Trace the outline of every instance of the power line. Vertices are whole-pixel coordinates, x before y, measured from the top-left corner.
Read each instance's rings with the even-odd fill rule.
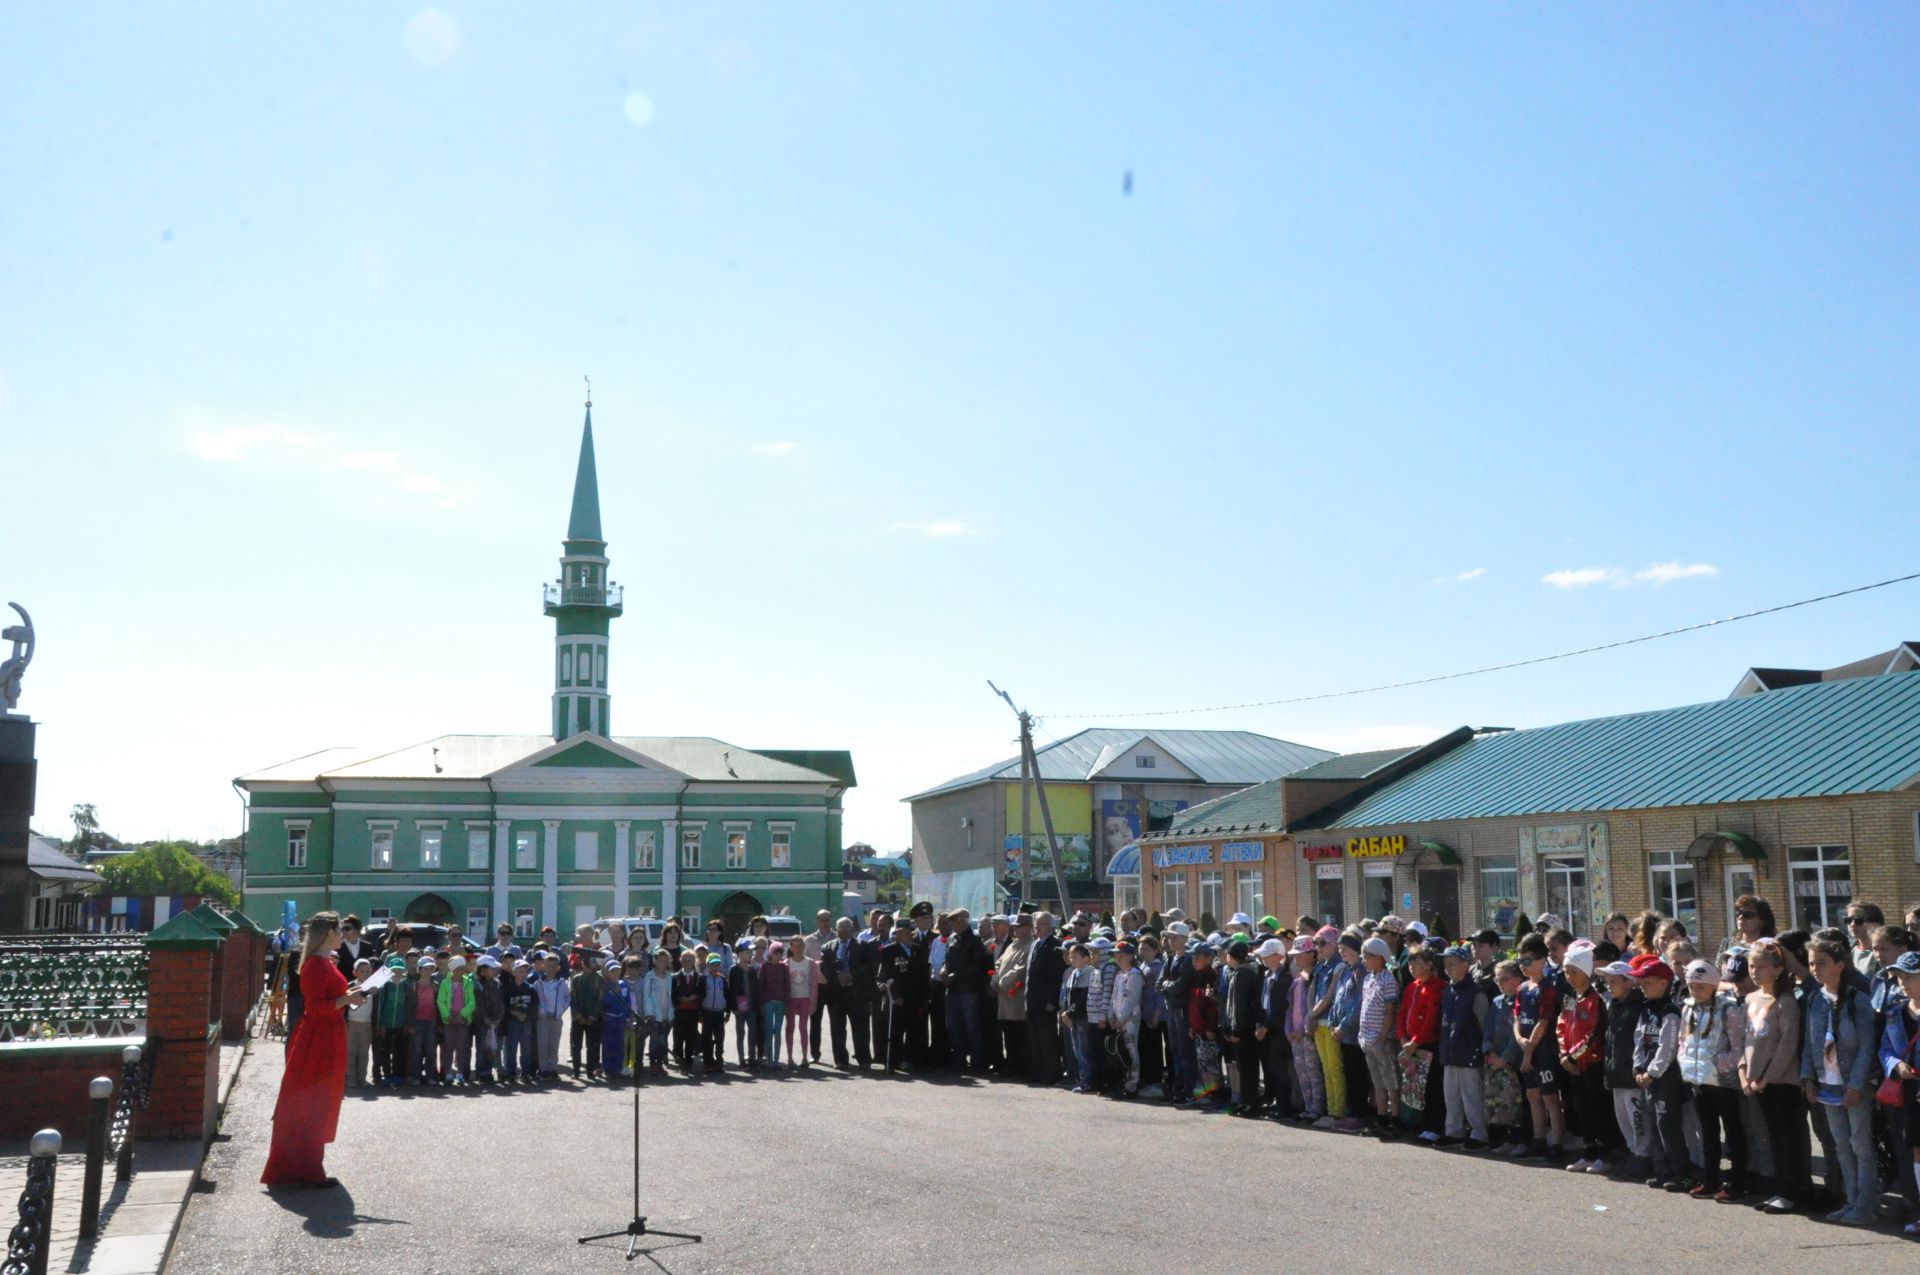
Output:
[[[1050,717],[1084,720],[1170,716],[1253,709],[1354,696],[1466,678],[1615,649],[1795,609],[1919,579],[1920,571],[1897,577],[1771,607],[1705,621],[1657,632],[1547,655],[1415,679],[1316,694],[1207,707],[1126,712],[1078,713],[1054,713]]]

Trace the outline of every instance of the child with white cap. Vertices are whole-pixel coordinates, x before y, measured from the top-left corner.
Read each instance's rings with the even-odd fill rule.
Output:
[[[1398,1044],[1395,1030],[1400,986],[1389,964],[1394,952],[1387,941],[1376,936],[1366,940],[1362,947],[1361,999],[1357,1039],[1366,1057],[1371,1085],[1374,1091],[1375,1135],[1384,1138],[1398,1138],[1400,1114],[1399,1081],[1396,1058]]]
[[[1606,986],[1604,1081],[1611,1098],[1615,1122],[1629,1160],[1621,1167],[1626,1177],[1644,1179],[1651,1168],[1649,1142],[1651,1131],[1647,1097],[1634,1079],[1634,1038],[1642,1003],[1628,960],[1616,960],[1597,971]],[[1600,1171],[1608,1169],[1604,1161]],[[1589,1172],[1594,1172],[1590,1159]]]
[[[1140,1089],[1141,1071],[1140,1040],[1145,992],[1145,977],[1136,966],[1136,948],[1131,940],[1122,939],[1112,949],[1115,972],[1109,995],[1109,1027],[1114,1036],[1122,1063],[1121,1094],[1129,1098],[1135,1096]]]
[[[1301,1118],[1317,1121],[1326,1116],[1326,1094],[1321,1060],[1315,1041],[1313,1018],[1313,977],[1317,956],[1314,939],[1302,934],[1293,943],[1290,954],[1293,967],[1291,993],[1288,999],[1284,1031],[1292,1056],[1295,1077],[1300,1090]]]
[[[1563,1078],[1563,1099],[1571,1137],[1579,1139],[1579,1158],[1566,1167],[1573,1172],[1605,1173],[1606,1165],[1604,1147],[1611,1114],[1607,1109],[1604,1069],[1606,1008],[1593,979],[1594,945],[1588,940],[1577,940],[1566,949],[1560,973],[1568,988],[1555,1027]]]
[[[1689,1191],[1694,1196],[1712,1195],[1719,1203],[1734,1202],[1746,1191],[1746,1142],[1739,1104],[1738,1064],[1744,1051],[1745,1017],[1743,1004],[1731,990],[1722,990],[1718,968],[1706,960],[1694,960],[1684,971],[1690,997],[1682,1007],[1677,1066],[1695,1104],[1700,1126],[1703,1176]],[[1722,1174],[1722,1131],[1731,1171]]]

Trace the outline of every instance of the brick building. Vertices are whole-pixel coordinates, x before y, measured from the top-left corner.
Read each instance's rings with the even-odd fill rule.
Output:
[[[1920,675],[1897,672],[1802,684],[1703,704],[1526,730],[1456,733],[1389,764],[1333,803],[1313,812],[1287,792],[1295,894],[1328,920],[1342,923],[1395,910],[1457,935],[1488,924],[1509,933],[1517,914],[1559,913],[1575,931],[1597,932],[1606,914],[1648,908],[1689,920],[1689,930],[1714,945],[1730,931],[1732,898],[1751,891],[1773,903],[1781,926],[1835,924],[1852,897],[1877,901],[1891,913],[1920,898]]]

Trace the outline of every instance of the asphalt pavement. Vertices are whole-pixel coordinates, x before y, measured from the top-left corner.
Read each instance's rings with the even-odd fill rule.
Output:
[[[1920,1260],[1920,1251],[1896,1234],[1776,1217],[1553,1169],[995,1081],[917,1080],[839,1074],[829,1068],[767,1076],[646,1081],[640,1088],[641,1206],[653,1226],[704,1233],[701,1245],[658,1239],[635,1267],[675,1273],[977,1270],[1031,1260],[1113,1272],[1269,1267],[1329,1274],[1537,1268],[1707,1270],[1758,1260],[1777,1270],[1813,1259],[1884,1271]],[[626,1269],[624,1239],[580,1247],[576,1236],[624,1228],[632,1214],[632,1090],[565,1083],[547,1090],[383,1091],[349,1095],[327,1163],[342,1189],[268,1193],[259,1185],[282,1063],[279,1047],[255,1044],[166,1267],[172,1274],[397,1271],[470,1275]]]

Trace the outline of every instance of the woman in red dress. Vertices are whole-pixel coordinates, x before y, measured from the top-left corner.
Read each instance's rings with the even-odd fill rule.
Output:
[[[284,1074],[276,1106],[270,1154],[261,1181],[268,1187],[331,1187],[339,1184],[324,1172],[325,1145],[334,1140],[343,1093],[347,1058],[344,1009],[360,1003],[363,996],[349,985],[332,956],[342,939],[338,914],[327,910],[308,920],[300,965],[300,985],[306,1008],[289,1041]]]

